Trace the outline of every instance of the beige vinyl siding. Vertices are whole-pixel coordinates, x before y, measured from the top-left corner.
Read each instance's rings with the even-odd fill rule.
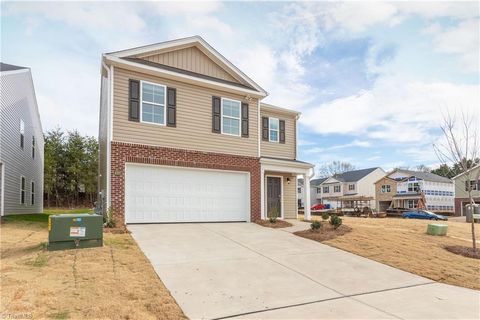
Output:
[[[192,46],[187,48],[161,53],[140,57],[143,59],[148,61],[162,64],[177,68],[194,72],[213,77],[238,83],[241,83],[222,68],[196,47]]]
[[[465,183],[467,179],[467,174],[463,174],[465,175],[460,176],[454,180],[455,190],[455,197],[458,198],[468,198],[468,192],[465,188]],[[470,172],[469,176],[470,180],[476,180],[480,175],[480,167],[475,169],[474,169]],[[480,197],[480,190],[473,190],[472,192],[472,196],[475,197]]]
[[[265,176],[282,176],[283,178],[282,193],[283,191],[283,211],[285,219],[297,219],[297,180],[296,176],[288,173],[283,173],[269,171],[265,172]],[[286,182],[288,177],[290,179],[290,183]],[[267,201],[265,201],[266,206]],[[266,189],[265,192],[266,195]]]
[[[114,72],[113,141],[118,141],[159,146],[179,148],[208,152],[213,152],[258,157],[258,118],[257,114],[258,103],[256,99],[248,102],[244,100],[244,96],[238,95],[167,79],[122,69],[115,67]],[[177,92],[177,120],[176,127],[170,127],[153,124],[128,121],[128,80],[130,79],[143,80],[176,88]],[[212,96],[218,96],[243,101],[249,103],[249,138],[212,133]]]
[[[296,159],[296,121],[294,115],[288,114],[281,112],[276,112],[269,110],[265,110],[261,107],[260,114],[261,112],[261,117],[270,117],[277,118],[280,120],[285,120],[285,143],[273,142],[261,140],[261,156],[280,158],[289,159]]]

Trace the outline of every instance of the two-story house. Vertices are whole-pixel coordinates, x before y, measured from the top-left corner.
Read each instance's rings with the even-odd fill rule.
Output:
[[[359,207],[368,206],[374,208],[376,204],[375,199],[375,189],[374,182],[378,180],[380,177],[385,175],[384,170],[378,167],[370,168],[350,171],[334,175],[325,180],[317,186],[318,190],[316,197],[322,203],[330,205],[331,208],[342,208],[346,210],[352,209]]]
[[[468,191],[471,189],[471,193],[474,200],[476,204],[480,203],[480,164],[467,171],[452,178],[453,182],[454,182],[455,194],[454,204],[455,208],[454,213],[457,216],[466,216],[465,206],[470,203]]]
[[[111,208],[119,223],[242,221],[253,221],[276,214],[281,218],[295,218],[297,214],[297,176],[302,175],[307,182],[311,178],[313,165],[297,160],[297,123],[300,112],[263,103],[267,92],[213,48],[199,36],[195,36],[106,54],[102,55],[99,144],[100,148],[99,189],[105,208]],[[306,198],[311,191],[305,190]]]
[[[396,169],[375,182],[377,205],[380,211],[384,211],[391,210],[400,212],[408,209],[423,208],[437,212],[444,212],[449,213],[453,212],[454,192],[454,187],[451,180],[432,173],[400,169]]]
[[[12,214],[43,213],[43,175],[44,143],[42,127],[38,110],[31,72],[29,68],[0,63],[0,190],[0,216]]]

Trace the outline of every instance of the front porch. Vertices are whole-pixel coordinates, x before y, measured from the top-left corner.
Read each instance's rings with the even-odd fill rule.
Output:
[[[298,214],[297,206],[298,202],[297,183],[297,177],[301,175],[304,180],[303,197],[306,204],[305,209],[305,219],[310,221],[310,180],[313,176],[313,169],[314,165],[304,162],[296,160],[287,160],[283,159],[262,157],[260,160],[261,168],[261,219],[267,219],[273,215],[281,219],[296,219]]]

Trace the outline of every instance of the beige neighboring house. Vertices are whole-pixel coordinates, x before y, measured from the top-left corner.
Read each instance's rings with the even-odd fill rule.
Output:
[[[376,208],[375,193],[375,187],[374,182],[385,175],[385,171],[378,167],[374,168],[370,168],[350,171],[330,177],[325,180],[317,186],[317,199],[321,200],[321,203],[330,205],[331,208],[341,208],[347,211],[352,210],[357,207],[368,206],[372,208]]]
[[[99,191],[102,197],[103,210],[111,208],[119,223],[205,222],[224,221],[253,221],[265,218],[277,211],[280,218],[297,218],[297,176],[301,176],[308,182],[313,173],[313,165],[297,159],[297,123],[301,113],[297,111],[264,103],[267,92],[200,37],[195,36],[104,54],[102,58],[99,143],[100,147]],[[310,191],[307,186],[304,197],[309,201]]]
[[[476,204],[480,203],[480,165],[478,165],[469,170],[470,179],[471,180],[467,181],[467,174],[465,173],[456,176],[451,179],[454,181],[455,191],[455,216],[466,216],[465,205],[469,204],[468,189],[468,183],[472,188],[472,195]]]

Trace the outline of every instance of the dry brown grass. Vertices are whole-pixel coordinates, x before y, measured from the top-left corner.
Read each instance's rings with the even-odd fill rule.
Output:
[[[480,289],[480,264],[478,260],[451,253],[443,247],[447,246],[471,246],[470,224],[452,221],[438,222],[448,224],[448,235],[443,237],[426,235],[427,225],[432,221],[410,219],[390,218],[382,219],[342,217],[344,225],[351,227],[352,231],[342,236],[323,242],[334,247],[360,255],[385,264],[437,281],[469,288]],[[321,220],[320,216],[312,218]]]
[[[175,301],[158,277],[149,262],[135,243],[129,234],[105,234],[103,248],[95,248],[48,252],[44,248],[47,237],[46,224],[35,222],[12,221],[1,224],[1,309],[4,314],[17,315],[21,313],[31,314],[33,318],[76,319],[181,319],[185,317]]]

